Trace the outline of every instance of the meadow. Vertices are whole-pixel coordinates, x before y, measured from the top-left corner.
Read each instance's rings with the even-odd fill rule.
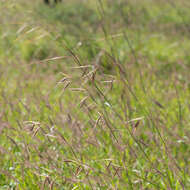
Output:
[[[63,0],[61,4],[46,6],[42,0],[1,0],[0,5],[0,190],[125,190],[190,190],[190,62],[190,11],[190,2],[186,0],[148,0]]]

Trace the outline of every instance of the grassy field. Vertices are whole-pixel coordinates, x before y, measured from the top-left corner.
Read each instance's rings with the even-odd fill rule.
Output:
[[[67,0],[58,5],[47,6],[43,4],[42,0],[1,0],[0,7],[0,149],[0,190],[10,189],[19,190],[120,190],[190,190],[190,53],[190,2],[183,0],[166,1],[162,0]]]

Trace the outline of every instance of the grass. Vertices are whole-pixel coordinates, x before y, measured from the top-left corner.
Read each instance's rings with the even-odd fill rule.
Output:
[[[189,5],[187,1],[141,1],[123,0],[117,1],[95,0],[83,1],[71,0],[58,5],[49,7],[37,0],[32,2],[22,0],[16,1],[12,0],[8,1],[3,0],[0,5],[1,18],[0,39],[0,189],[53,189],[57,190],[70,189],[118,190],[123,189],[131,189],[186,190],[190,188],[190,174],[189,169],[190,146],[189,103],[190,93],[189,74],[190,60],[188,52],[189,48],[189,24],[190,17],[188,9]]]

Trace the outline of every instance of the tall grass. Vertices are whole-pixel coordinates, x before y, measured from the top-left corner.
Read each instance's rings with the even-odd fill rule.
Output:
[[[0,189],[98,189],[158,189],[185,190],[190,188],[189,158],[190,154],[189,105],[189,57],[187,51],[189,47],[188,30],[188,20],[190,16],[183,1],[166,2],[160,1],[114,1],[110,0],[82,1],[71,0],[50,8],[35,0],[33,4],[22,0],[17,1],[3,1],[0,5],[0,11],[9,10],[2,16],[1,21],[3,26],[0,30],[0,138]]]

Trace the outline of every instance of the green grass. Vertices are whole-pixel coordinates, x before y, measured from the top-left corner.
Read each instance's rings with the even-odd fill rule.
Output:
[[[92,0],[86,1],[70,0],[58,5],[49,7],[38,1],[1,1],[0,8],[1,21],[0,36],[0,189],[22,189],[31,190],[50,189],[61,190],[65,189],[92,190],[120,190],[127,189],[136,190],[140,189],[147,190],[157,189],[186,190],[190,188],[190,174],[189,169],[190,145],[189,103],[190,95],[189,72],[190,68],[189,45],[189,25],[190,15],[188,10],[189,2],[176,0],[172,1],[136,1]]]

